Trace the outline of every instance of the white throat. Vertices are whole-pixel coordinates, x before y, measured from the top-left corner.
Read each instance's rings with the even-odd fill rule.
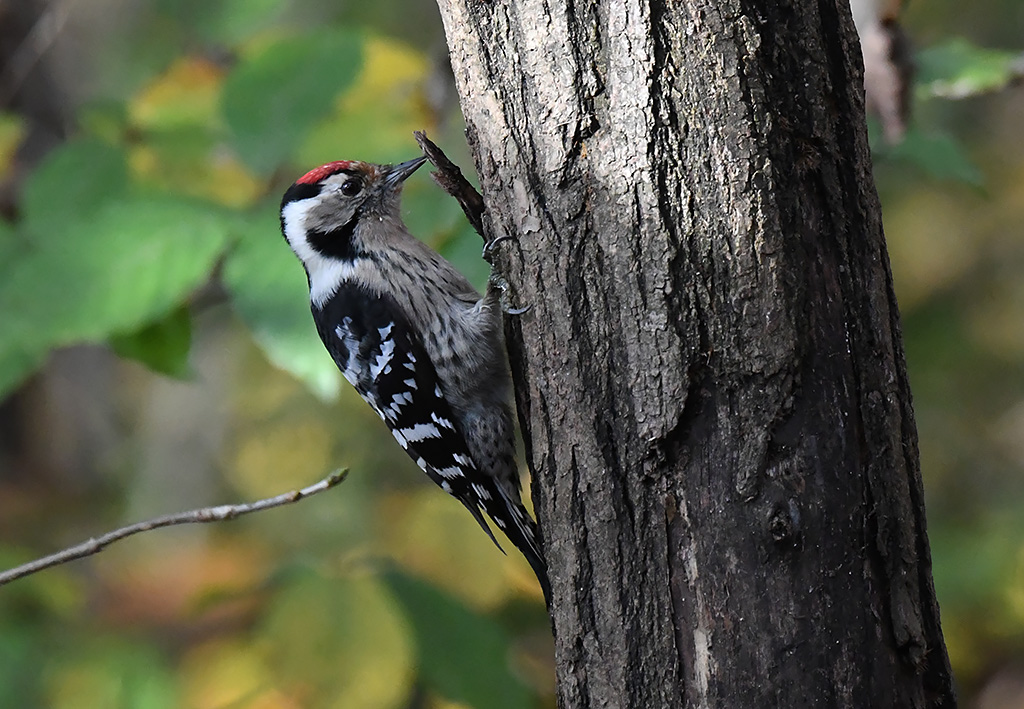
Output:
[[[343,261],[325,256],[314,249],[307,239],[305,227],[308,212],[316,206],[316,199],[307,199],[289,203],[282,211],[285,236],[291,248],[302,262],[308,272],[310,283],[310,300],[316,307],[323,307],[329,298],[335,294],[343,283],[349,280],[365,266],[364,259],[355,259],[351,261]]]

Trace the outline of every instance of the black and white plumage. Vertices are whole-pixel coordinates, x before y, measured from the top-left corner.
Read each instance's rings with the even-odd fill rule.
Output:
[[[523,507],[514,451],[512,415],[507,401],[508,375],[505,365],[499,294],[492,286],[482,298],[452,265],[408,232],[399,215],[401,183],[424,162],[422,158],[393,166],[350,161],[332,162],[309,172],[287,189],[281,204],[281,226],[286,239],[307,270],[313,317],[321,339],[346,379],[383,420],[399,443],[435,483],[462,503],[497,544],[481,513],[481,508],[529,560],[548,598],[549,587],[535,524]]]

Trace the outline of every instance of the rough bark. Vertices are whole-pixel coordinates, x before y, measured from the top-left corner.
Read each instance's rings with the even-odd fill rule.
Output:
[[[497,248],[512,304],[532,307],[508,324],[518,406],[552,581],[559,702],[564,707],[937,707],[955,704],[931,576],[915,430],[893,291],[866,139],[859,53],[848,7],[840,0],[789,0],[772,4],[741,0],[593,0],[439,0],[469,137],[487,206],[485,225],[492,237],[513,236]]]

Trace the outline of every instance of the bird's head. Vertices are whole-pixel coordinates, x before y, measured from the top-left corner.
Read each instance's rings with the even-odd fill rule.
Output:
[[[283,195],[280,214],[282,231],[289,244],[309,270],[313,262],[325,259],[349,261],[357,257],[360,248],[358,226],[373,223],[399,223],[399,201],[402,183],[426,160],[422,157],[395,165],[379,165],[357,161],[336,161],[315,168],[298,179]]]

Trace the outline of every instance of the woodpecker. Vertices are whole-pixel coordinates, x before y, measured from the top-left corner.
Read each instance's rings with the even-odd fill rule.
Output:
[[[501,548],[481,514],[482,509],[528,559],[548,599],[549,584],[535,524],[523,506],[514,450],[512,414],[508,402],[509,377],[505,362],[499,286],[493,277],[482,297],[450,263],[410,233],[399,216],[402,184],[426,159],[422,157],[395,165],[379,165],[356,161],[336,161],[315,168],[298,179],[283,195],[280,218],[283,235],[306,269],[313,320],[322,341],[345,378],[388,426],[396,440],[431,480],[464,505],[496,545]]]

